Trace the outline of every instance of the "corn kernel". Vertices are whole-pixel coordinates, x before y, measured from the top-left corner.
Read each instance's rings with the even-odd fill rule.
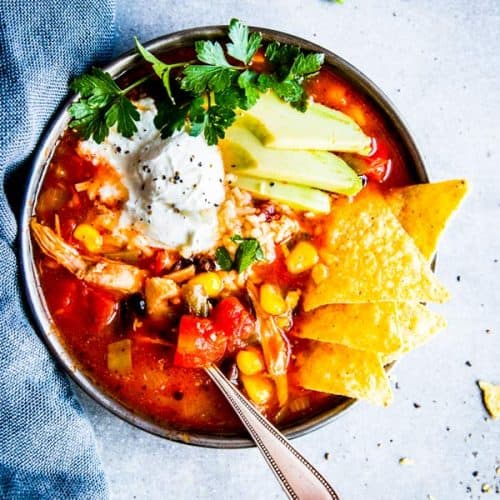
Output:
[[[258,374],[256,375],[241,375],[241,380],[248,396],[252,402],[258,405],[265,405],[274,397],[274,383],[264,375]]]
[[[271,315],[280,315],[284,313],[287,309],[285,301],[278,286],[267,283],[261,286],[260,291],[260,303],[265,312]]]
[[[209,297],[215,297],[222,291],[223,287],[223,282],[217,273],[213,272],[205,272],[197,275],[189,281],[189,283],[195,285],[195,284],[202,285],[205,292]]]
[[[287,307],[287,311],[291,311],[297,307],[300,297],[301,294],[300,290],[292,290],[287,293],[285,300]]]
[[[291,328],[292,324],[291,318],[287,316],[281,316],[277,318],[276,319],[276,323],[278,327],[284,330],[288,330]]]
[[[313,281],[317,284],[321,283],[323,281],[327,278],[328,278],[329,272],[327,266],[321,263],[317,263],[312,269],[311,274]]]
[[[73,233],[74,238],[79,241],[85,246],[88,251],[93,252],[97,252],[102,249],[103,243],[103,239],[100,233],[92,226],[89,224],[83,223],[78,225],[75,229]]]
[[[255,348],[250,347],[246,349],[240,350],[237,354],[236,359],[236,363],[240,372],[245,375],[254,375],[264,371],[265,367],[264,360],[262,354],[259,350]]]
[[[289,272],[293,274],[298,274],[310,269],[318,262],[319,258],[316,248],[310,243],[306,241],[300,241],[291,251],[286,260],[286,264]]]

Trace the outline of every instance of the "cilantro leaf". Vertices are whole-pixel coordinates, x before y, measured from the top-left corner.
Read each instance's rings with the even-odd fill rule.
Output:
[[[189,109],[189,124],[188,131],[191,136],[197,136],[201,134],[204,130],[205,126],[207,122],[207,115],[205,107],[205,101],[201,96],[192,100]]]
[[[308,97],[303,86],[304,80],[309,76],[319,71],[324,61],[324,54],[304,54],[300,48],[289,44],[282,44],[278,42],[271,42],[266,49],[265,55],[268,60],[273,66],[274,72],[270,74],[261,74],[258,78],[258,82],[261,89],[273,89],[280,98],[288,102],[301,111],[306,111],[308,103]]]
[[[247,101],[246,96],[244,90],[236,86],[237,87],[230,87],[220,92],[213,92],[214,100],[216,104],[233,109],[242,108],[246,109],[247,105]]]
[[[152,68],[155,73],[161,80],[169,98],[175,105],[175,100],[173,96],[170,82],[171,78],[171,71],[175,68],[182,67],[189,63],[177,63],[169,64],[162,61],[155,56],[144,47],[142,45],[136,37],[134,37],[136,48],[144,59],[152,65]]]
[[[92,67],[91,73],[81,75],[73,79],[69,87],[74,91],[81,94],[82,97],[91,97],[97,95],[112,95],[120,92],[120,89],[109,74],[96,67]]]
[[[219,66],[230,67],[230,65],[227,61],[222,47],[219,42],[205,41],[196,41],[195,44],[195,49],[197,56],[200,61],[213,66]]]
[[[161,138],[171,137],[176,132],[185,128],[189,135],[196,136],[203,132],[207,121],[207,112],[204,106],[205,102],[201,96],[187,101],[181,105],[174,105],[170,100],[164,100],[156,103],[158,111],[154,119],[154,123],[157,129],[161,131]]]
[[[215,256],[216,261],[221,270],[229,271],[233,268],[233,263],[228,251],[225,247],[221,246],[216,249]]]
[[[181,82],[181,89],[190,91],[196,94],[201,94],[208,90],[221,91],[231,86],[234,77],[238,74],[237,70],[230,67],[219,66],[191,65],[185,68],[183,72],[184,76]]]
[[[309,106],[310,100],[308,95],[304,89],[302,89],[302,93],[301,96],[293,101],[290,101],[290,104],[295,108],[302,112],[305,112]]]
[[[125,137],[131,137],[137,129],[135,122],[140,119],[140,115],[136,108],[129,99],[124,96],[118,96],[114,101],[105,114],[106,124],[109,128],[116,123],[118,132]]]
[[[234,242],[239,243],[235,256],[234,262],[234,266],[239,273],[244,271],[252,264],[257,261],[261,261],[265,260],[261,246],[258,240],[254,238],[243,238],[238,235],[233,235],[230,239]]]
[[[305,55],[301,52],[295,59],[290,69],[289,73],[288,78],[293,78],[306,76],[314,73],[318,72],[322,65],[324,61],[324,54],[314,53]]]
[[[147,62],[151,63],[153,71],[162,79],[163,74],[166,70],[169,65],[163,62],[155,56],[142,45],[139,41],[137,37],[134,37],[136,47],[140,54]]]
[[[229,25],[228,36],[232,43],[228,43],[226,47],[229,55],[241,62],[248,64],[260,46],[262,41],[262,36],[258,33],[253,33],[249,36],[249,30],[247,26],[237,19],[232,19]]]
[[[141,117],[131,101],[125,97],[126,90],[122,91],[109,74],[97,68],[93,68],[90,73],[77,77],[70,83],[70,87],[76,92],[80,92],[80,99],[70,106],[69,113],[72,119],[68,126],[77,130],[86,139],[92,138],[98,143],[103,142],[109,133],[109,128],[116,124],[118,132],[125,137],[131,137],[137,130],[136,122]]]
[[[236,120],[236,113],[232,108],[222,105],[215,104],[208,109],[206,113],[206,120],[204,128],[204,135],[209,145],[216,145],[219,139],[224,138],[226,129]]]
[[[282,81],[278,80],[275,75],[261,74],[258,79],[259,90],[264,91],[270,89],[274,90],[280,98],[288,102],[294,102],[300,100],[301,96],[304,91],[301,85],[297,81],[286,79]]]
[[[189,109],[188,105],[177,106],[172,103],[171,100],[164,100],[156,103],[157,107],[157,113],[154,119],[154,123],[157,129],[160,130],[162,139],[172,136],[175,132],[180,130],[184,127]]]
[[[160,78],[169,99],[158,103],[158,111],[154,121],[163,138],[170,137],[177,131],[184,129],[193,137],[203,133],[209,145],[215,144],[225,135],[225,131],[236,119],[238,110],[245,110],[255,105],[261,93],[271,89],[283,100],[304,112],[308,104],[308,97],[303,85],[305,79],[319,70],[325,58],[320,54],[306,54],[298,47],[278,42],[267,43],[264,57],[273,69],[270,73],[258,73],[248,67],[262,43],[262,34],[250,32],[248,26],[236,19],[232,19],[228,27],[229,40],[225,51],[220,42],[207,40],[195,42],[197,61],[188,61],[169,64],[164,62],[149,51],[135,38],[136,47],[143,59],[151,65],[152,72]],[[110,127],[116,126],[118,132],[126,137],[131,137],[137,129],[136,122],[140,119],[140,115],[132,102],[125,97],[128,92],[145,81],[151,74],[138,80],[122,90],[107,73],[95,68],[89,73],[75,78],[70,87],[80,94],[80,99],[70,107],[71,127],[77,129],[84,138],[92,137],[100,143],[108,136]],[[179,69],[179,86],[184,93],[181,104],[176,105],[171,86],[173,69]],[[242,64],[237,67],[228,62],[226,54]]]
[[[289,74],[294,61],[301,51],[299,47],[287,44],[282,44],[279,42],[273,41],[266,47],[265,58],[273,65],[274,71],[279,80],[285,79]]]
[[[71,106],[69,110],[70,116],[74,117],[69,124],[70,127],[76,129],[81,135],[85,139],[93,138],[96,143],[102,143],[109,133],[109,128],[106,124],[105,115],[105,108],[92,108],[88,106],[86,102],[79,102]],[[78,107],[74,106],[78,103]]]
[[[317,72],[321,67],[324,61],[324,54],[314,53],[305,55],[299,47],[287,44],[281,44],[278,42],[271,42],[266,49],[265,56],[272,65],[279,80],[292,79],[298,79]]]
[[[260,96],[260,92],[261,90],[258,83],[258,74],[251,70],[246,70],[240,74],[238,78],[238,84],[240,88],[244,91],[246,99],[246,107],[240,106],[244,109],[248,109],[254,105],[255,105]]]
[[[160,130],[162,138],[166,138],[172,136],[175,132],[186,128],[187,132],[192,136],[197,136],[203,133],[209,145],[216,145],[219,139],[224,137],[225,131],[235,120],[236,114],[233,108],[226,103],[211,105],[207,110],[205,101],[202,97],[198,97],[186,102],[182,105],[174,105],[168,100],[161,101],[157,103],[158,111],[154,121],[156,128]]]

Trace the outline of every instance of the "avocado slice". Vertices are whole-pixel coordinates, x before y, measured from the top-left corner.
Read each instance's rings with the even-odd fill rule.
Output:
[[[310,103],[306,111],[301,112],[279,98],[272,91],[261,95],[256,104],[247,111],[242,111],[238,123],[252,131],[261,141],[266,146],[278,149],[305,149],[347,152],[354,152],[365,155],[369,154],[371,150],[371,139],[362,130],[352,118],[341,112],[314,102]]]
[[[261,179],[244,176],[237,176],[235,185],[252,193],[256,198],[269,199],[283,203],[293,208],[300,210],[326,214],[330,212],[331,204],[330,196],[326,193],[317,189],[299,185]]]
[[[239,175],[293,183],[351,196],[357,194],[362,189],[362,181],[354,171],[339,157],[327,151],[313,151],[281,150],[268,148],[262,145],[258,138],[247,129],[238,125],[233,125],[226,130],[225,138],[218,143],[221,151],[226,171]]]

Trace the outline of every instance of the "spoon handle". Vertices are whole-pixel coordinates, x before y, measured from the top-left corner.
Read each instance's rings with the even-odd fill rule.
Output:
[[[276,476],[284,490],[290,498],[296,500],[339,500],[339,497],[323,476],[310,464],[270,422],[262,416],[256,408],[234,387],[217,367],[213,365],[205,369],[207,373],[222,392],[250,434],[252,438]]]

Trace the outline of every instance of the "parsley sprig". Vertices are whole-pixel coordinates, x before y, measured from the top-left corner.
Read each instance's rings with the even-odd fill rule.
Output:
[[[139,120],[140,116],[136,108],[126,96],[127,93],[147,80],[149,76],[140,79],[123,90],[118,86],[108,73],[94,67],[89,74],[85,74],[75,78],[70,85],[73,90],[80,93],[80,99],[69,107],[71,119],[69,126],[78,130],[85,139],[93,137],[96,142],[100,143],[108,136],[110,127],[116,124],[118,132],[125,137],[130,137],[138,130],[135,122]]]
[[[298,47],[273,41],[265,46],[264,57],[271,71],[267,73],[257,73],[252,66],[252,59],[264,43],[260,33],[250,32],[248,26],[236,19],[232,19],[228,28],[229,42],[224,47],[217,41],[206,40],[195,42],[196,60],[169,64],[162,61],[142,46],[136,37],[135,42],[139,54],[151,65],[153,73],[160,77],[166,92],[166,99],[156,102],[158,111],[154,121],[163,138],[169,137],[177,131],[184,129],[193,137],[203,133],[208,144],[214,145],[225,135],[225,131],[235,120],[239,109],[248,109],[256,103],[261,93],[272,90],[282,99],[304,112],[307,107],[308,97],[304,88],[305,80],[319,71],[324,60],[324,54],[306,54]],[[128,92],[145,81],[146,77],[121,90],[108,74],[94,67],[91,73],[75,78],[70,87],[80,94],[80,99],[70,107],[71,127],[79,131],[85,139],[91,137],[98,143],[103,141],[109,133],[109,128],[116,124],[118,132],[127,137],[131,137],[137,129],[135,122],[141,118],[135,106],[126,96]]]

